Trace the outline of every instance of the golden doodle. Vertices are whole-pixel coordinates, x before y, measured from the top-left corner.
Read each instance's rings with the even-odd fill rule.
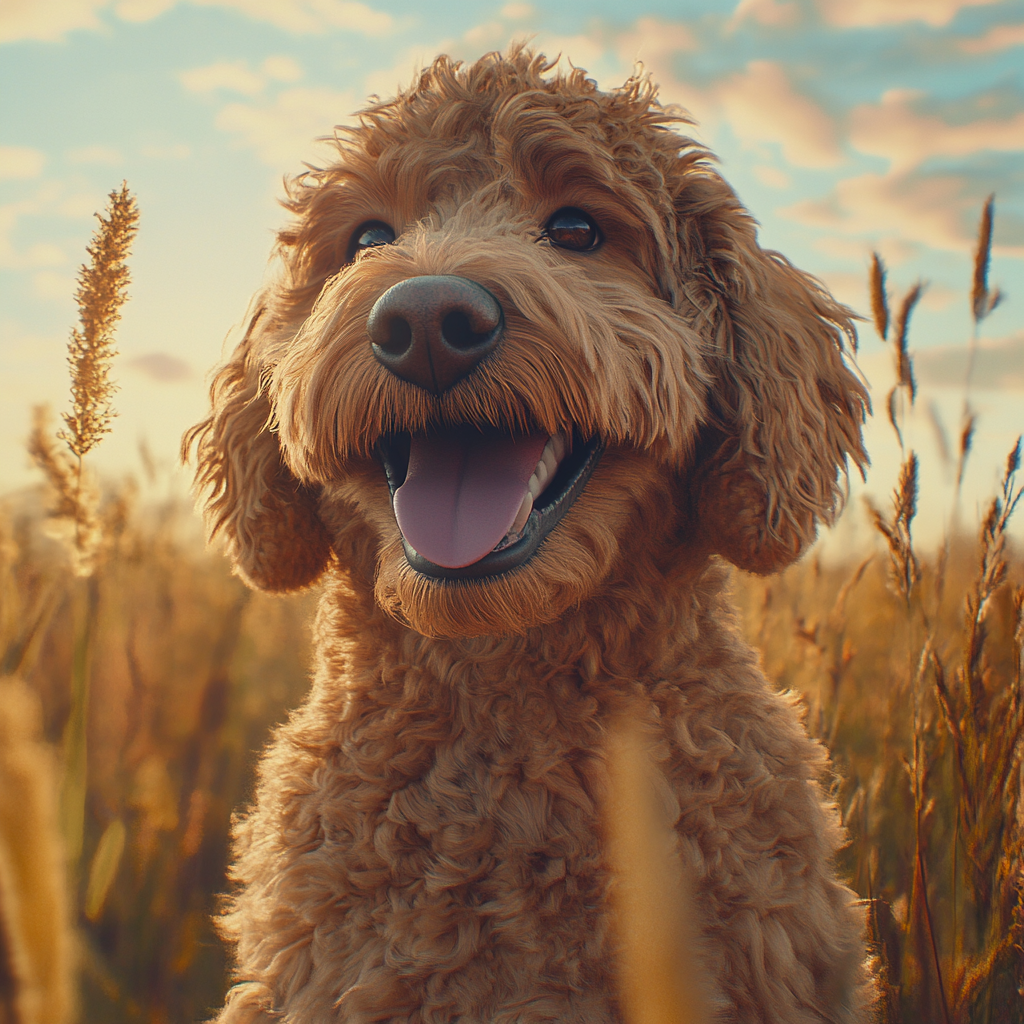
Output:
[[[288,187],[293,223],[279,234],[280,275],[255,298],[243,339],[213,381],[211,414],[189,432],[211,529],[225,539],[238,573],[254,587],[284,593],[322,582],[315,679],[306,701],[277,732],[262,760],[253,808],[235,824],[234,892],[220,927],[235,949],[237,969],[220,1024],[642,1022],[852,1022],[870,1019],[874,988],[865,951],[863,910],[833,868],[843,831],[820,786],[827,754],[807,736],[794,699],[769,687],[728,603],[728,565],[767,574],[791,563],[838,511],[847,463],[862,466],[866,391],[844,363],[852,316],[814,280],[757,243],[755,223],[645,78],[604,93],[579,70],[556,75],[544,58],[521,46],[465,66],[439,57],[406,92],[363,110],[356,128],[338,129],[335,162],[299,176]]]

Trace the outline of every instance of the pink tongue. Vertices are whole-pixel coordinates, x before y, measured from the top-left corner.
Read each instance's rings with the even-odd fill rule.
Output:
[[[450,568],[464,567],[481,559],[493,549],[512,526],[534,470],[549,437],[539,433],[514,437],[496,433],[482,433],[474,427],[461,427],[429,435],[413,435],[407,477],[394,494],[394,508],[399,527],[407,542],[421,555],[433,563]]]

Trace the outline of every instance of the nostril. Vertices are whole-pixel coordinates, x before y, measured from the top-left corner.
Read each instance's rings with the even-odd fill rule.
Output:
[[[388,341],[379,346],[388,354],[394,356],[400,356],[407,352],[412,343],[412,329],[408,321],[401,317],[395,317],[390,321]]]
[[[442,335],[445,342],[450,346],[458,350],[468,350],[476,346],[483,340],[484,336],[474,332],[467,315],[461,310],[454,310],[446,315],[442,322]]]

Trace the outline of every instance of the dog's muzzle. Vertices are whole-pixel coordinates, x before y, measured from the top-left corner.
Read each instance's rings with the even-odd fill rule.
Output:
[[[527,563],[584,489],[604,446],[595,438],[584,439],[574,430],[556,438],[537,431],[513,435],[494,426],[468,424],[438,425],[423,432],[390,434],[377,444],[378,455],[386,471],[394,510],[410,565],[420,573],[438,579],[478,579],[500,575]],[[499,345],[504,325],[503,311],[496,298],[479,284],[459,276],[423,276],[404,280],[384,293],[373,306],[366,325],[374,356],[390,373],[438,397],[468,375]]]

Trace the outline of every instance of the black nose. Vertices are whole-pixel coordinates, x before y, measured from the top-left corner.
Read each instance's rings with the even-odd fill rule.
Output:
[[[502,309],[494,296],[475,282],[458,276],[423,276],[408,279],[393,286],[376,301],[368,317],[367,327],[375,358],[395,375],[435,394],[442,393],[468,374],[497,346],[503,325]]]

